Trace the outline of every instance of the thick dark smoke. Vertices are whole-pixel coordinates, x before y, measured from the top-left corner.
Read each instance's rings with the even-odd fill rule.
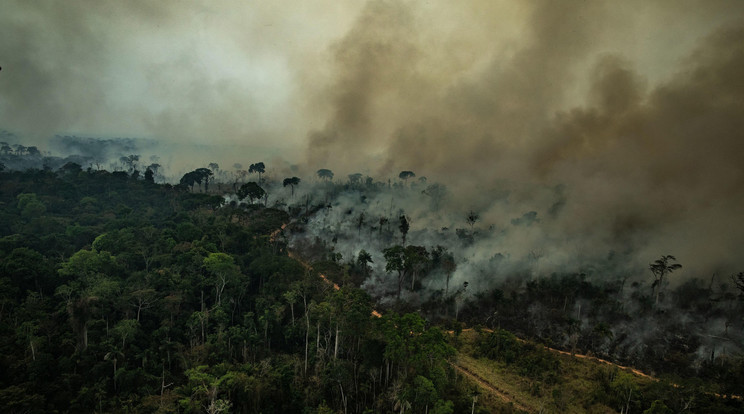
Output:
[[[631,251],[638,267],[669,251],[686,263],[688,273],[731,270],[744,265],[740,260],[744,239],[743,180],[744,127],[744,32],[743,7],[737,2],[633,4],[648,15],[635,25],[630,10],[616,4],[601,2],[520,2],[501,8],[472,3],[459,8],[452,18],[468,16],[456,25],[467,33],[462,36],[437,25],[448,20],[413,2],[368,2],[350,31],[332,48],[336,77],[328,95],[331,106],[325,127],[309,134],[308,161],[353,172],[361,166],[384,177],[409,169],[447,183],[463,215],[473,207],[486,222],[497,226],[532,209],[545,218],[554,202],[548,188],[564,188],[560,211],[541,223],[541,232],[529,238],[510,239],[511,249],[523,252],[538,249],[558,256],[603,255],[611,251]],[[670,40],[666,27],[679,29],[677,43],[667,46],[680,54],[671,60],[668,50],[658,50],[659,60],[649,60],[649,42]],[[519,17],[521,25],[514,34],[499,25],[507,17]],[[511,190],[506,206],[494,193]],[[483,43],[457,42],[471,35]],[[689,15],[704,7],[697,21]]]
[[[4,2],[0,22],[0,127],[35,145],[54,136],[134,137],[158,141],[157,154],[173,176],[213,161],[228,166],[264,160],[279,176],[288,165],[301,165],[290,173],[308,182],[317,168],[331,168],[339,178],[358,171],[385,181],[404,169],[446,184],[449,196],[440,206],[450,213],[440,214],[400,202],[415,219],[411,232],[456,225],[471,208],[479,214],[482,228],[511,228],[511,222],[534,210],[540,224],[473,247],[466,255],[486,259],[501,251],[514,257],[539,256],[548,265],[579,266],[579,257],[605,257],[610,251],[624,252],[634,266],[643,266],[663,254],[675,254],[690,274],[743,270],[744,220],[741,159],[744,115],[744,7],[740,1],[501,1],[425,2],[398,0],[372,0],[365,2],[193,2]]]

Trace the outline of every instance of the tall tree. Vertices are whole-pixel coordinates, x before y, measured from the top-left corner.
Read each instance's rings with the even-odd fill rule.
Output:
[[[428,265],[429,261],[429,254],[424,246],[414,246],[410,245],[405,247],[405,258],[406,266],[410,269],[411,281],[411,291],[415,290],[415,283],[418,277]]]
[[[198,168],[193,172],[198,175],[205,184],[204,187],[204,192],[208,192],[209,183],[211,178],[213,175],[213,171],[207,168]]]
[[[291,192],[292,198],[294,195],[294,187],[300,183],[300,178],[296,177],[293,177],[289,178],[285,178],[283,181],[283,185],[284,187],[289,186],[291,187]]]
[[[227,285],[236,279],[240,273],[239,267],[235,265],[233,257],[224,253],[211,253],[203,261],[204,268],[214,277],[215,296],[216,302],[215,304],[218,308],[221,304],[222,295]]]
[[[399,174],[399,178],[405,182],[407,183],[407,180],[410,178],[415,177],[415,173],[411,171],[401,171]]]
[[[182,185],[191,187],[193,192],[194,184],[199,184],[200,188],[203,181],[205,185],[204,191],[207,192],[208,188],[209,178],[213,175],[212,171],[206,168],[199,168],[195,170],[187,173],[181,178],[180,183]]]
[[[677,263],[671,263],[671,261],[676,261],[675,257],[671,255],[665,255],[649,265],[649,268],[653,274],[655,279],[651,287],[655,290],[655,305],[658,305],[660,292],[665,276],[682,267],[682,265]]]
[[[265,196],[266,193],[264,189],[260,187],[257,183],[253,182],[249,182],[244,184],[238,189],[237,194],[241,201],[247,197],[250,199],[251,205],[256,199],[260,199]]]
[[[323,180],[325,181],[329,180],[333,180],[334,174],[331,170],[327,169],[319,169],[317,172],[317,176]]]
[[[383,254],[386,261],[385,271],[388,272],[397,271],[397,298],[400,299],[402,285],[407,269],[405,259],[405,249],[399,245],[393,246],[383,250]]]
[[[253,173],[257,173],[258,175],[258,182],[259,184],[262,182],[261,173],[262,175],[265,171],[265,166],[263,162],[257,162],[259,163],[251,164],[249,168],[248,172],[252,174]]]
[[[139,155],[135,154],[131,154],[129,155],[120,157],[120,161],[125,170],[130,173],[136,169],[136,165],[139,160]]]
[[[405,245],[407,234],[410,228],[410,223],[408,219],[405,215],[401,215],[399,218],[399,230],[401,231],[402,237],[402,244]]]
[[[196,174],[192,171],[192,172],[185,173],[180,180],[180,185],[186,187],[190,187],[193,193],[193,191],[194,186],[197,182],[201,185],[201,178]]]
[[[369,263],[373,263],[373,260],[370,254],[366,250],[362,249],[358,254],[357,259],[357,265],[360,270],[365,277],[368,276],[371,270]]]
[[[438,246],[432,250],[432,260],[435,266],[437,266],[446,274],[446,280],[444,297],[446,298],[448,295],[449,283],[452,275],[456,269],[457,265],[453,255],[444,247]]]

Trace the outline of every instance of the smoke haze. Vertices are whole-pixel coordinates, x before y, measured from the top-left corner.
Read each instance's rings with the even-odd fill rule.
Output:
[[[556,265],[613,251],[628,253],[636,265],[644,265],[664,254],[675,254],[688,274],[742,271],[744,238],[744,36],[744,5],[738,1],[510,1],[422,2],[392,0],[360,2],[105,2],[5,2],[0,20],[0,127],[30,142],[41,142],[57,134],[109,137],[134,136],[157,141],[175,170],[217,161],[227,165],[282,158],[281,168],[299,163],[308,178],[317,168],[331,168],[338,178],[357,171],[384,181],[405,169],[447,184],[449,217],[401,204],[414,217],[411,234],[424,227],[464,226],[464,216],[471,208],[480,215],[479,227],[511,228],[511,221],[535,210],[539,223],[522,232],[508,232],[464,254],[486,260],[499,251],[521,258],[538,249]]]

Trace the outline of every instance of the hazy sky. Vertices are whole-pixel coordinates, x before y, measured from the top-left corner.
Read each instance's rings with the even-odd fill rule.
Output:
[[[194,163],[235,162],[235,148],[278,149],[291,162],[306,165],[309,172],[325,166],[342,174],[358,171],[384,177],[404,169],[447,181],[455,194],[468,195],[471,204],[488,215],[492,188],[504,181],[546,186],[565,185],[568,199],[560,226],[566,231],[596,233],[606,237],[652,238],[669,249],[658,253],[702,251],[717,258],[743,256],[744,221],[744,2],[740,1],[341,1],[5,1],[0,16],[0,127],[36,143],[55,135],[147,137],[169,143],[213,143],[221,148],[207,161],[194,154]]]

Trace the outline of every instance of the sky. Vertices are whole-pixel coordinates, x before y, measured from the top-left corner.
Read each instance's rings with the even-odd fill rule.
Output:
[[[178,153],[182,164],[256,162],[258,157],[300,165],[308,175],[319,168],[331,168],[340,176],[357,171],[384,179],[406,169],[445,183],[463,207],[478,211],[485,220],[499,220],[494,196],[507,187],[512,206],[539,205],[546,192],[559,191],[567,199],[551,231],[642,247],[644,259],[672,253],[685,258],[700,257],[698,269],[744,267],[744,162],[744,3],[740,1],[413,1],[107,1],[5,1],[0,14],[0,125],[30,143],[42,143],[56,135],[147,138],[161,143],[164,149],[201,148]]]

